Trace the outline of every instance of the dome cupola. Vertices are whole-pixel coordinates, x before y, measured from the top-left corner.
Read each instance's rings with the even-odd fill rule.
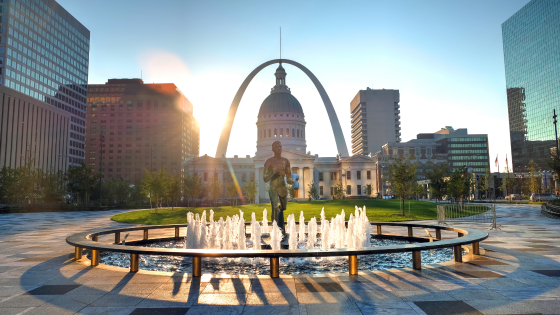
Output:
[[[259,110],[257,125],[258,129],[257,151],[257,155],[265,154],[271,151],[271,144],[275,141],[281,141],[284,150],[288,150],[306,152],[305,129],[306,124],[302,107],[298,100],[292,95],[290,90],[286,84],[286,72],[281,63],[275,72],[276,82],[275,86],[271,89],[271,93],[263,102]]]

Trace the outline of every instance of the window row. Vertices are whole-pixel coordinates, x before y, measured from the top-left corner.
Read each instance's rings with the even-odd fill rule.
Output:
[[[261,139],[277,137],[290,137],[290,128],[285,128],[287,129],[281,128],[267,129],[261,128],[258,132],[258,138]],[[300,129],[292,128],[291,131],[291,137],[300,138],[305,138],[304,133],[305,128],[300,131]]]

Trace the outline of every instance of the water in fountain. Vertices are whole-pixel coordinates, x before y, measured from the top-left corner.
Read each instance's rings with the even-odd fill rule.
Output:
[[[306,225],[304,218],[304,213],[300,211],[299,226],[299,232],[296,226],[295,215],[291,213],[287,219],[286,232],[289,236],[288,241],[288,249],[307,249],[352,248],[369,247],[371,237],[370,232],[370,226],[365,207],[361,208],[356,207],[355,212],[351,213],[346,225],[344,210],[329,221],[326,217],[323,207],[320,217],[320,222],[313,216]],[[188,225],[184,243],[185,248],[196,249],[232,249],[247,250],[247,232],[242,210],[239,215],[227,216],[225,222],[222,217],[216,222],[214,218],[214,213],[211,209],[208,223],[205,210],[201,216],[188,212],[187,217]],[[282,233],[274,220],[270,228],[266,219],[267,212],[264,208],[262,225],[257,220],[254,212],[251,216],[250,232],[249,240],[253,250],[261,248],[261,235],[270,234],[272,249],[281,249]]]

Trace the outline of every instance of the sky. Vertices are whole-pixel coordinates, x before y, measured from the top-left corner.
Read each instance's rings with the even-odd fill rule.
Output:
[[[279,28],[282,27],[282,57],[299,62],[315,74],[326,90],[333,104],[351,153],[350,102],[361,89],[400,89],[402,141],[414,140],[418,133],[435,132],[443,127],[468,128],[469,133],[488,134],[492,172],[497,170],[493,162],[497,154],[502,162],[511,155],[509,133],[501,24],[530,0],[449,0],[287,1],[219,1],[67,0],[57,1],[91,31],[89,84],[103,84],[110,78],[143,78],[145,83],[175,83],[194,106],[194,115],[200,122],[200,154],[214,156],[227,112],[239,87],[252,70],[264,62],[279,57]],[[306,120],[307,151],[320,156],[334,156],[338,153],[326,111],[318,92],[305,74],[291,65],[284,65],[287,73],[286,83],[302,105]],[[244,95],[237,113],[230,138],[227,156],[255,155],[257,135],[256,122],[259,108],[275,83],[274,72],[277,66],[273,65],[261,71],[252,81]]]

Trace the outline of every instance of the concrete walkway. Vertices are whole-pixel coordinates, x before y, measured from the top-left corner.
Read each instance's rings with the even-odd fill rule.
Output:
[[[141,271],[136,274],[129,274],[126,269],[105,266],[89,267],[86,262],[74,262],[71,258],[74,249],[65,243],[65,238],[78,231],[123,226],[108,219],[120,211],[59,213],[14,214],[0,215],[0,314],[212,314],[398,314],[560,314],[560,235],[560,221],[540,216],[540,207],[527,205],[498,205],[497,210],[502,230],[490,231],[490,238],[481,245],[487,252],[466,263],[448,262],[426,266],[420,271],[401,269],[360,273],[351,277],[346,274],[333,274],[317,277],[284,275],[274,281],[267,276],[220,276],[206,275],[195,280],[187,274],[160,273]],[[488,230],[486,225],[478,227]]]

